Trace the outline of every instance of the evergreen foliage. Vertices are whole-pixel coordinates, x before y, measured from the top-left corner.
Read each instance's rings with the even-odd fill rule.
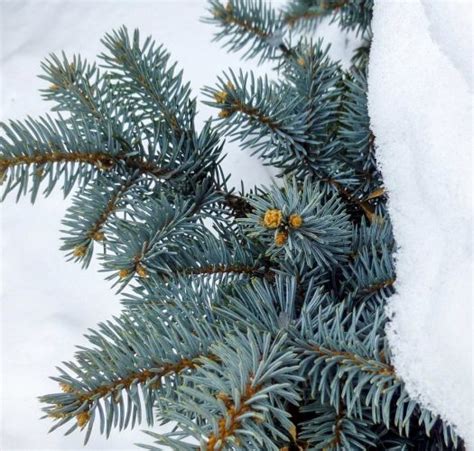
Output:
[[[95,424],[103,434],[135,425],[175,422],[174,431],[162,435],[151,429],[145,448],[153,450],[165,445],[177,450],[353,450],[375,449],[408,450],[464,449],[464,445],[451,428],[411,399],[394,367],[384,330],[387,320],[384,310],[396,282],[392,253],[395,249],[382,178],[377,167],[367,108],[367,64],[370,50],[372,0],[292,0],[281,11],[260,0],[210,0],[207,21],[218,27],[216,38],[233,51],[242,51],[245,57],[274,61],[279,75],[276,81],[241,72],[225,72],[214,85],[203,88],[206,101],[218,114],[200,130],[195,129],[196,101],[166,49],[123,28],[104,36],[100,67],[78,58],[51,55],[44,63],[45,99],[53,102],[57,116],[4,124],[0,144],[0,167],[4,195],[48,195],[58,184],[66,196],[76,190],[64,220],[63,251],[86,268],[95,252],[112,284],[122,293],[123,310],[120,316],[104,323],[87,335],[90,347],[81,347],[71,362],[64,363],[57,377],[61,391],[41,397],[46,417],[55,421],[53,429],[68,424],[67,433],[83,428],[86,442]],[[229,188],[220,166],[224,137],[239,141],[243,148],[279,170],[283,183],[238,193]],[[358,34],[361,41],[349,70],[331,60],[326,43],[309,39],[311,30],[324,18]]]

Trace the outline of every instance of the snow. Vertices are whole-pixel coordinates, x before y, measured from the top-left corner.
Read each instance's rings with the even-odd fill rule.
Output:
[[[375,6],[373,24],[374,38],[369,69],[369,110],[373,130],[376,137],[377,154],[389,194],[389,209],[399,249],[397,253],[397,294],[390,299],[388,311],[392,318],[387,330],[397,372],[405,381],[410,394],[452,424],[470,447],[474,447],[472,377],[472,109],[472,2],[409,1],[377,1]]]

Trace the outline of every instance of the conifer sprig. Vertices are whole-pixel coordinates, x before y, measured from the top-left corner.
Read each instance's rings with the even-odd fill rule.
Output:
[[[302,409],[302,413],[312,418],[304,422],[302,425],[300,437],[310,449],[328,449],[338,451],[349,449],[354,450],[365,450],[369,448],[375,448],[378,440],[377,434],[371,428],[371,424],[369,418],[369,409],[364,409],[364,414],[363,419],[353,418],[347,417],[343,407],[338,411],[332,406],[316,402],[306,406]]]
[[[283,16],[283,21],[288,27],[302,31],[304,30],[309,31],[320,23],[325,18],[338,23],[342,30],[353,30],[359,33],[364,33],[370,26],[372,15],[373,0],[292,0],[286,7]]]
[[[267,253],[272,256],[288,260],[305,263],[310,267],[315,264],[324,267],[328,267],[346,259],[349,251],[350,223],[342,203],[334,196],[328,197],[307,179],[299,186],[295,179],[285,183],[282,189],[276,187],[264,189],[268,196],[256,197],[251,200],[256,211],[241,222],[248,226],[248,232],[250,236],[262,239],[268,247]]]
[[[246,47],[244,58],[253,58],[259,56],[261,62],[267,59],[274,59],[278,54],[291,55],[291,51],[288,43],[284,38],[280,16],[270,4],[261,0],[228,0],[224,2],[217,0],[210,0],[209,5],[209,15],[203,21],[222,27],[220,31],[216,33],[215,40],[225,40],[224,46],[231,51],[238,51]]]
[[[195,112],[195,101],[191,98],[189,83],[183,83],[182,71],[176,72],[176,63],[170,63],[170,54],[161,46],[156,46],[150,36],[142,43],[137,29],[130,38],[125,27],[106,35],[102,41],[109,52],[100,54],[104,68],[108,70],[109,76],[127,99],[136,103],[144,119],[152,124],[161,116],[169,128],[179,135],[193,127]]]
[[[92,331],[87,337],[92,347],[82,348],[76,353],[75,362],[65,363],[66,369],[60,369],[60,376],[53,378],[59,382],[62,392],[41,397],[46,415],[56,420],[55,429],[71,421],[74,423],[67,433],[71,432],[78,427],[87,429],[85,440],[89,438],[95,420],[99,420],[101,433],[110,434],[112,427],[125,428],[141,422],[143,416],[150,426],[154,421],[154,408],[157,397],[162,395],[175,399],[176,385],[182,383],[182,376],[200,365],[200,357],[206,356],[210,362],[218,358],[209,351],[209,344],[220,339],[220,334],[211,321],[202,324],[203,315],[212,315],[204,305],[191,310],[188,304],[175,297],[173,304],[135,304],[133,311],[126,311],[112,321],[100,324],[98,331]],[[166,314],[161,308],[167,305]]]
[[[93,254],[94,244],[107,248],[108,238],[105,233],[105,229],[110,222],[123,209],[133,196],[131,191],[143,189],[139,182],[141,176],[137,173],[131,176],[121,176],[112,177],[101,174],[82,191],[76,194],[62,224],[67,228],[63,230],[64,235],[62,249],[67,252],[70,259],[75,259],[82,262],[83,268],[88,266]]]
[[[213,353],[217,356],[219,363],[213,360],[203,359],[203,364],[194,374],[183,377],[187,383],[179,388],[180,398],[178,409],[179,415],[175,415],[173,411],[162,410],[164,418],[171,420],[179,418],[183,429],[199,441],[201,449],[212,451],[239,448],[279,450],[278,444],[287,441],[292,427],[288,412],[283,409],[284,403],[296,404],[299,399],[294,386],[301,380],[297,374],[297,362],[291,348],[285,347],[286,335],[281,335],[272,340],[270,335],[257,336],[249,330],[246,334],[236,332],[227,338],[225,343],[214,344],[211,348]],[[186,449],[175,433],[161,435],[152,433],[158,443],[171,445],[176,449]],[[151,446],[147,449],[159,449]]]
[[[61,58],[53,54],[40,65],[45,73],[39,76],[51,84],[42,90],[43,96],[46,100],[56,102],[53,111],[72,111],[73,114],[89,116],[106,124],[111,112],[110,107],[113,99],[107,94],[109,86],[95,64],[90,64],[79,56],[73,56],[72,61],[63,53]]]

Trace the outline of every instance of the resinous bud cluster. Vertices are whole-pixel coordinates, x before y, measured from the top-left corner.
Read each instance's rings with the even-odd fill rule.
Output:
[[[265,228],[272,229],[277,229],[275,236],[274,241],[277,246],[282,246],[286,243],[289,234],[288,229],[297,229],[301,227],[303,223],[303,219],[300,214],[294,213],[288,217],[284,217],[282,211],[278,209],[270,209],[265,212],[263,219],[263,224]]]
[[[221,91],[216,91],[213,95],[215,102],[223,107],[219,113],[219,118],[225,118],[230,116],[233,112],[232,108],[229,108],[229,105],[225,106],[226,103],[233,103],[229,101],[229,91],[235,90],[234,84],[229,80]]]

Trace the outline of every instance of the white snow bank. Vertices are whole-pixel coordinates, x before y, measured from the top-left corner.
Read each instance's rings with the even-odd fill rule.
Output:
[[[470,447],[474,446],[472,407],[472,212],[472,23],[470,2],[439,2],[414,0],[409,2],[384,1],[378,0],[375,5],[373,24],[374,38],[369,69],[369,113],[376,138],[378,157],[390,198],[389,208],[399,249],[397,256],[397,294],[390,299],[389,312],[393,318],[387,330],[392,348],[397,371],[404,380],[411,395],[455,426]]]

